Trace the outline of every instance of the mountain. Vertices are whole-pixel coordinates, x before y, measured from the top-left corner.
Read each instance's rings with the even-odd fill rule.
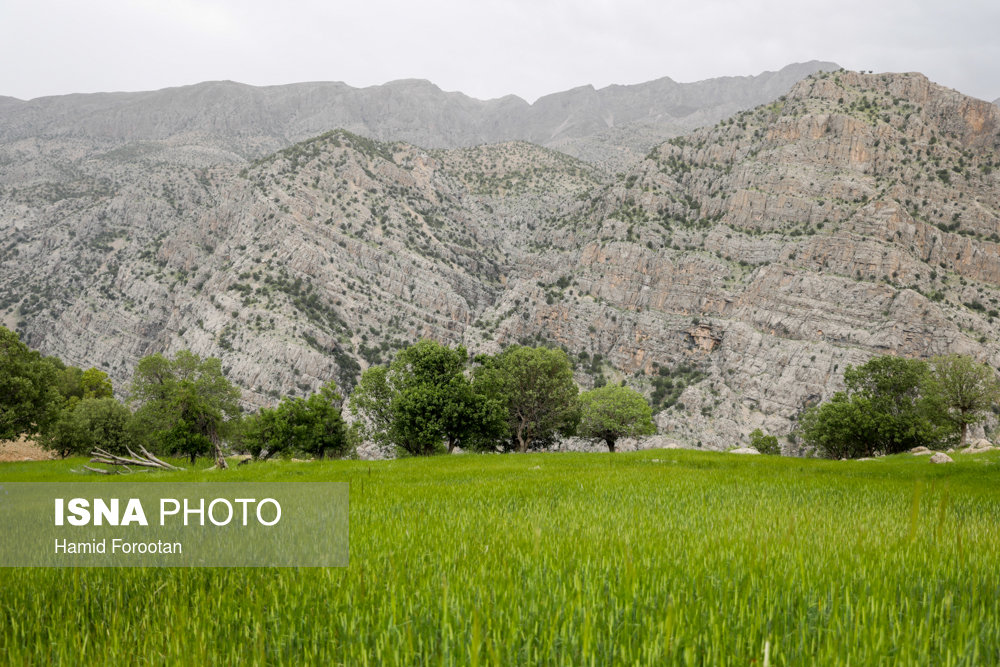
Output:
[[[202,164],[258,158],[324,132],[340,128],[375,139],[406,142],[430,148],[452,148],[515,140],[528,141],[595,161],[640,157],[659,141],[704,124],[714,123],[738,110],[773,100],[802,78],[817,71],[837,69],[835,64],[813,61],[750,77],[726,77],[682,85],[667,78],[642,84],[595,89],[589,86],[546,96],[531,104],[513,95],[486,102],[442,90],[426,80],[405,80],[364,88],[354,88],[342,83],[327,82],[255,87],[227,81],[206,83],[151,92],[84,94],[40,98],[25,102],[0,97],[0,143],[11,144],[34,139],[71,141],[79,145],[89,144],[98,152],[135,144],[169,154],[183,146],[197,146]]]
[[[181,349],[219,356],[251,406],[271,403],[279,394],[309,392],[331,376],[349,387],[360,368],[389,359],[396,349],[425,336],[487,352],[513,342],[562,345],[576,358],[578,382],[627,382],[652,397],[662,433],[719,449],[738,443],[755,427],[786,435],[800,410],[840,389],[843,369],[879,352],[920,356],[962,351],[997,366],[1000,357],[1000,108],[936,85],[919,74],[865,74],[842,71],[809,76],[779,99],[661,144],[619,177],[561,153],[524,142],[451,149],[427,149],[334,131],[248,163],[204,165],[159,159],[162,149],[131,145],[94,156],[64,140],[63,156],[78,150],[85,156],[58,171],[35,151],[42,138],[10,141],[0,154],[0,316],[32,345],[76,364],[99,364],[123,387],[135,362],[148,353]]]

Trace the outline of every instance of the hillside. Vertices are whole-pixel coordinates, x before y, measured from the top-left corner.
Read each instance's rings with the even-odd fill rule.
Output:
[[[962,351],[997,365],[1000,272],[1000,108],[934,85],[918,74],[860,74],[840,71],[804,79],[783,98],[662,144],[620,177],[552,150],[521,142],[444,150],[378,142],[344,131],[327,133],[250,163],[214,164],[161,160],[159,147],[130,146],[76,161],[57,173],[47,160],[31,158],[43,139],[8,143],[0,163],[0,316],[32,345],[74,363],[104,367],[121,389],[140,356],[184,347],[220,357],[250,406],[272,402],[279,394],[309,392],[330,376],[349,387],[362,367],[389,359],[394,350],[425,335],[485,352],[511,342],[562,344],[578,360],[578,382],[625,381],[645,390],[660,411],[657,419],[665,435],[711,447],[731,446],[755,427],[785,435],[799,410],[837,390],[843,368],[876,353],[920,355]]]

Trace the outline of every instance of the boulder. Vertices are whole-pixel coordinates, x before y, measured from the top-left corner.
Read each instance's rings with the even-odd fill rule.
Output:
[[[740,447],[730,450],[729,449],[729,453],[736,454],[740,454],[759,455],[760,453],[756,448],[750,447]]]
[[[988,440],[980,439],[973,442],[968,448],[964,450],[967,453],[976,454],[991,451],[994,449],[991,443]]]
[[[923,455],[928,455],[933,453],[929,448],[922,446],[916,447],[910,450],[910,453],[916,456]]]
[[[947,453],[939,452],[932,455],[929,461],[933,464],[952,463],[953,459],[946,454]]]

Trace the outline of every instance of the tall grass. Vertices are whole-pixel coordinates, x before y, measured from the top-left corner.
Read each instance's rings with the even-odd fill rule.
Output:
[[[95,663],[404,664],[574,664],[763,664],[766,644],[771,664],[994,664],[1000,662],[1000,491],[996,458],[969,456],[950,466],[930,466],[925,458],[899,458],[868,462],[832,462],[672,451],[632,453],[454,457],[384,462],[271,463],[226,472],[174,474],[169,480],[348,480],[351,485],[351,566],[341,569],[11,569],[0,571],[0,656],[12,664],[91,662]],[[79,480],[70,463],[10,464],[0,467],[0,481]]]

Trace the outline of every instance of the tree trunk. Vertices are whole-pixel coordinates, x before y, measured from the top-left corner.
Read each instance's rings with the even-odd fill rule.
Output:
[[[609,450],[609,452],[614,453],[615,449],[616,439],[608,437],[605,440]]]
[[[455,440],[449,438],[447,448],[447,452],[448,454],[452,454],[456,444]]]
[[[968,425],[964,420],[961,425],[961,436],[959,446],[964,446],[966,442],[967,435]]]
[[[525,453],[527,446],[527,440],[523,436],[524,426],[523,424],[519,424],[516,434],[518,445],[518,453]]]
[[[215,462],[218,469],[228,469],[228,465],[223,454],[221,447],[221,443],[218,434],[213,430],[210,435],[210,439],[213,445]]]

